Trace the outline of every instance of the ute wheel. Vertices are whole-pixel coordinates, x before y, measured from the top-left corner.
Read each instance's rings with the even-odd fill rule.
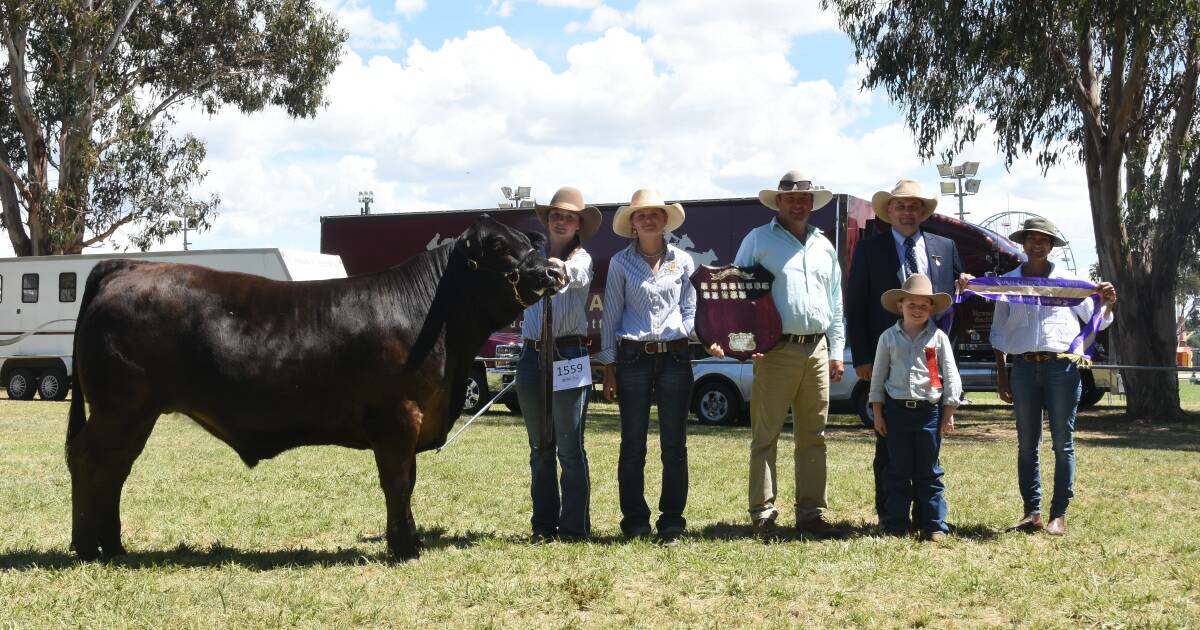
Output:
[[[719,381],[712,380],[701,383],[696,389],[693,399],[693,408],[698,422],[707,425],[728,425],[736,422],[742,404],[739,396],[729,384]]]
[[[468,377],[466,385],[466,396],[464,400],[463,413],[467,415],[473,415],[479,411],[490,399],[485,373],[483,369],[476,367],[471,370]]]
[[[42,374],[38,384],[38,395],[44,400],[60,401],[65,399],[69,390],[69,382],[64,371],[57,369],[51,369]]]
[[[19,368],[10,373],[7,384],[8,398],[16,400],[32,400],[36,388],[34,374],[29,369]]]
[[[1081,394],[1079,404],[1079,408],[1089,408],[1095,406],[1103,397],[1105,392],[1096,387],[1093,375],[1088,371],[1081,370]]]
[[[872,408],[868,401],[869,397],[870,381],[859,380],[855,385],[851,395],[851,402],[855,413],[860,418],[860,422],[868,429],[874,429],[874,420]]]

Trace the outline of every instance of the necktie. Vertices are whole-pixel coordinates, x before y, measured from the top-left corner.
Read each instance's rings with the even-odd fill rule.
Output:
[[[906,275],[911,275],[918,272],[918,268],[915,253],[915,241],[914,236],[909,236],[904,240],[905,264]]]

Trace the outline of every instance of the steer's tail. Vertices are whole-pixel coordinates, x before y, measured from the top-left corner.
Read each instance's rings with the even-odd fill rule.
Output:
[[[73,440],[83,429],[86,421],[85,402],[81,382],[81,372],[83,367],[79,361],[80,328],[85,319],[89,305],[97,292],[100,280],[105,273],[103,270],[105,266],[103,262],[94,268],[88,277],[80,304],[80,308],[76,320],[75,333],[73,338],[71,392],[72,396],[69,413],[66,440],[68,448]]]

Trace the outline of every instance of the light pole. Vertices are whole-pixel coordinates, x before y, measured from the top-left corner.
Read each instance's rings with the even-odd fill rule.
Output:
[[[365,215],[370,214],[370,205],[374,200],[373,192],[368,190],[366,191],[360,191],[358,194],[358,201],[363,205],[360,214]]]
[[[500,189],[506,201],[499,202],[499,208],[530,208],[535,207],[536,202],[531,196],[531,187],[527,186],[518,186],[515,191],[510,187],[504,186]]]
[[[188,235],[189,225],[195,215],[195,210],[190,208],[184,210],[178,218],[173,218],[168,222],[171,227],[182,227],[183,239],[183,250],[188,252],[189,246]]]
[[[980,162],[965,162],[959,165],[941,164],[937,167],[941,178],[957,181],[945,181],[940,183],[940,191],[942,195],[949,195],[958,197],[959,208],[958,217],[960,221],[965,221],[965,215],[970,213],[964,212],[963,197],[978,193],[981,180],[974,178],[978,171]]]

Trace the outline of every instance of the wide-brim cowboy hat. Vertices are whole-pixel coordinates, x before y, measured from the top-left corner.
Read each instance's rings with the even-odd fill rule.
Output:
[[[912,274],[905,281],[902,288],[885,291],[881,298],[881,305],[890,312],[900,314],[898,304],[901,299],[908,297],[923,297],[930,298],[933,303],[933,314],[937,315],[949,308],[952,302],[951,295],[944,293],[933,293],[931,281],[928,277],[922,274]]]
[[[535,205],[535,213],[539,221],[548,228],[548,215],[551,210],[557,210],[575,213],[579,216],[580,224],[578,235],[581,241],[585,241],[594,236],[600,226],[602,219],[599,209],[593,206],[585,206],[581,192],[577,189],[569,186],[560,188],[554,195],[549,204],[543,205],[539,204]]]
[[[672,231],[679,228],[685,220],[685,213],[682,205],[678,203],[666,203],[658,191],[651,189],[641,189],[634,193],[629,205],[619,207],[613,219],[613,231],[620,236],[632,238],[635,234],[630,220],[635,211],[647,208],[660,208],[666,213],[667,221],[664,231]]]
[[[1026,237],[1032,233],[1042,234],[1051,238],[1053,247],[1060,247],[1066,244],[1065,240],[1058,236],[1057,228],[1052,221],[1043,217],[1031,217],[1024,222],[1022,229],[1010,234],[1009,239],[1016,243],[1023,244]]]
[[[760,203],[778,212],[777,198],[780,194],[801,193],[807,193],[813,195],[813,210],[818,209],[826,205],[833,197],[832,191],[813,185],[811,179],[800,170],[791,170],[783,175],[776,190],[761,190],[759,194]]]
[[[895,187],[890,191],[879,191],[874,194],[871,201],[873,209],[877,217],[884,222],[890,224],[890,219],[887,213],[887,207],[891,200],[898,198],[912,198],[919,199],[926,209],[919,221],[923,221],[933,214],[938,202],[937,198],[924,196],[921,185],[913,180],[903,179],[898,181]]]

